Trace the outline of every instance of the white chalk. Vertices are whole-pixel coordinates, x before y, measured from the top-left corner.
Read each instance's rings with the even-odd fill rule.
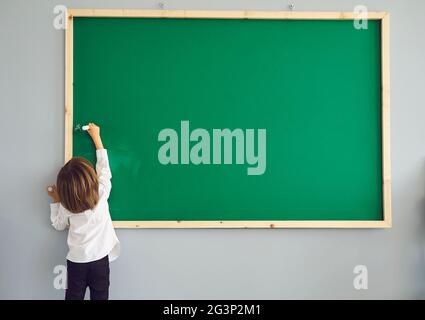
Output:
[[[82,130],[85,131],[89,130],[90,126],[89,128],[89,125],[84,125],[86,126],[82,126]]]

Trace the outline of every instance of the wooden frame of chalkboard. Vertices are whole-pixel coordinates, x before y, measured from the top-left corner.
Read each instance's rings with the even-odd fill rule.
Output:
[[[304,220],[296,221],[290,220],[268,221],[262,220],[236,221],[114,221],[114,226],[118,228],[390,228],[392,224],[391,209],[391,175],[390,152],[390,76],[389,53],[389,14],[385,12],[367,12],[367,19],[374,20],[380,20],[381,26],[381,98],[382,150],[382,180],[383,220],[347,220],[343,221],[323,220]],[[116,9],[68,9],[65,46],[65,162],[72,158],[73,110],[73,17],[156,18],[188,18],[211,19],[283,19],[306,20],[345,20],[364,19],[364,16],[353,12],[302,12],[270,11],[203,11],[181,10],[138,10]]]

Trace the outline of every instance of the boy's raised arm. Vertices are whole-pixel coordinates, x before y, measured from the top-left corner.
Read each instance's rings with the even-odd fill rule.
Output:
[[[111,181],[112,176],[111,171],[109,165],[108,157],[106,149],[104,149],[100,134],[100,128],[93,123],[89,123],[89,127],[88,132],[91,137],[96,148],[96,155],[97,159],[96,166],[96,171],[98,175],[100,187],[100,197],[105,196],[108,198],[110,193],[111,187]]]

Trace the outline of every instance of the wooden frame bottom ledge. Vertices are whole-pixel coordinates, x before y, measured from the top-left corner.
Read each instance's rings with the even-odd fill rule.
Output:
[[[259,228],[268,228],[272,229],[277,228],[391,228],[391,222],[383,220],[374,220],[366,221],[362,220],[334,221],[330,220],[310,221],[272,221],[262,220],[244,221],[231,220],[227,221],[112,221],[115,228],[187,228]]]

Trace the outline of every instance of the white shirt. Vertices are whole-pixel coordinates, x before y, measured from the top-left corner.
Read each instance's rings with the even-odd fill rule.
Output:
[[[109,210],[108,200],[111,189],[111,173],[106,149],[96,150],[97,163],[96,161],[96,170],[99,181],[99,200],[96,206],[92,209],[76,214],[69,211],[59,203],[55,203],[51,204],[51,221],[54,228],[58,230],[63,230],[69,226],[68,241],[69,251],[66,258],[72,262],[81,263],[95,261],[109,255],[109,262],[113,261],[119,256],[120,250],[120,243],[116,235],[112,222]]]

